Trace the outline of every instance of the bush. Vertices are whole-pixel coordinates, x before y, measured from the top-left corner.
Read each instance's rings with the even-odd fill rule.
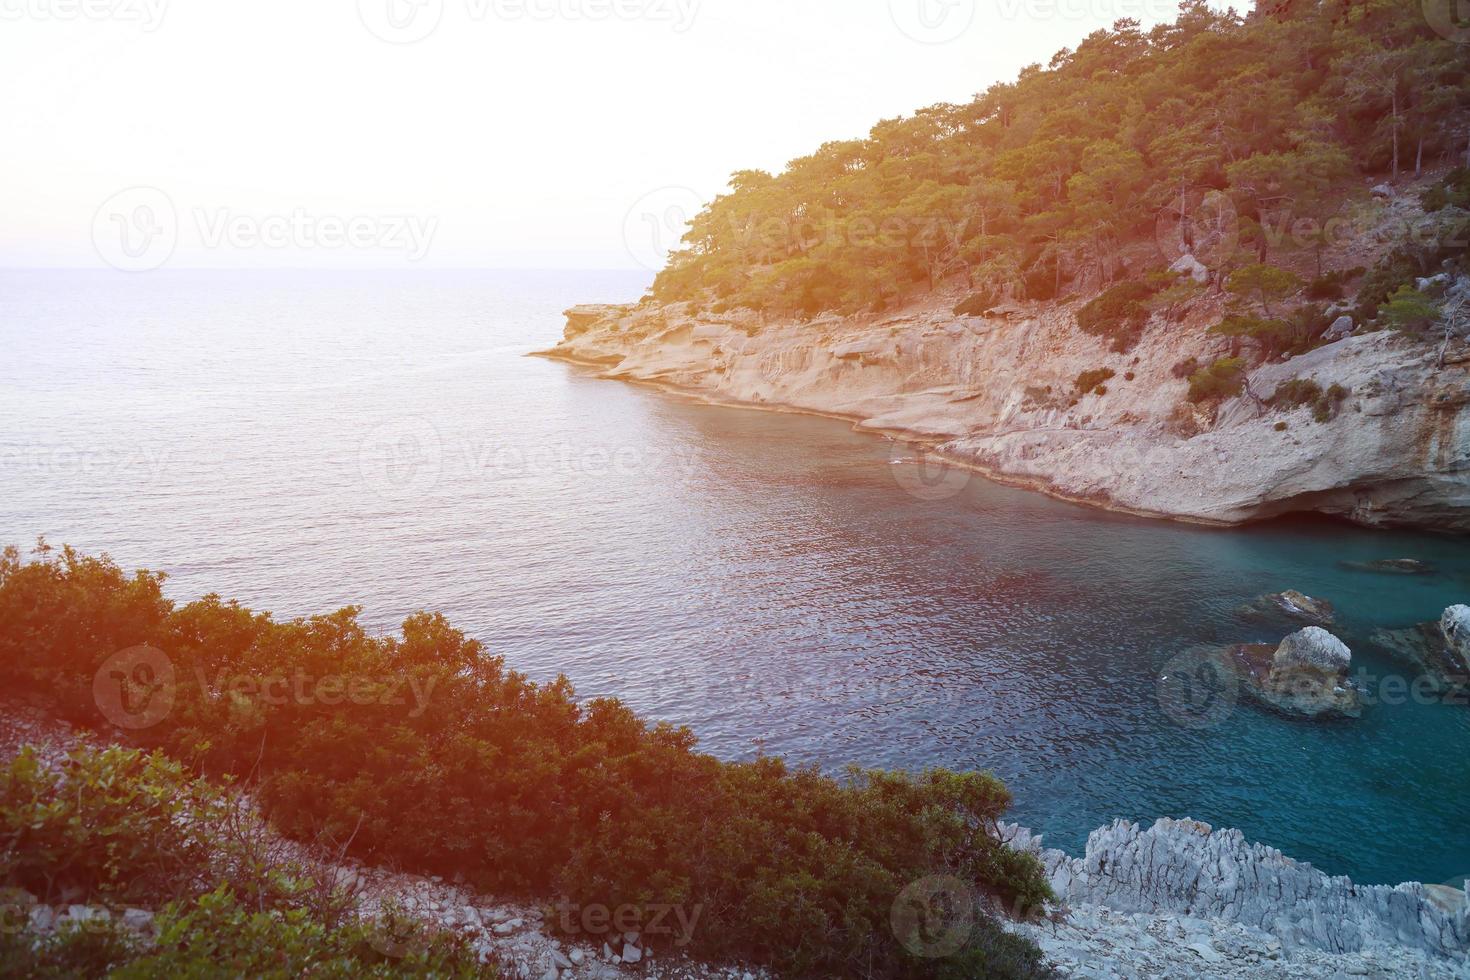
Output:
[[[1291,379],[1280,384],[1266,404],[1281,411],[1310,406],[1315,422],[1326,423],[1335,417],[1350,391],[1339,384],[1334,384],[1324,391],[1318,383],[1309,379]],[[1285,423],[1280,423],[1281,427],[1285,428]]]
[[[43,937],[19,928],[0,930],[0,976],[26,978],[30,980],[72,980],[79,977],[103,977],[140,955],[141,948],[137,937],[118,924],[110,922],[67,926]],[[201,977],[217,975],[217,971],[201,972],[194,974]]]
[[[1448,206],[1470,209],[1470,168],[1460,167],[1449,172],[1443,180],[1421,195],[1421,204],[1426,212],[1437,212]]]
[[[274,823],[295,837],[349,840],[357,857],[431,873],[460,874],[481,890],[563,897],[576,904],[703,906],[693,951],[711,958],[740,957],[789,972],[934,976],[948,968],[941,962],[912,963],[887,927],[891,905],[906,884],[936,874],[960,876],[1011,908],[1035,909],[1051,895],[1038,861],[1000,844],[995,825],[1011,802],[1005,787],[990,774],[937,771],[915,776],[853,770],[842,780],[768,758],[733,765],[696,752],[688,730],[646,724],[615,700],[577,701],[567,680],[535,685],[434,614],[410,616],[398,637],[368,637],[353,610],[284,623],[213,596],[177,608],[161,596],[161,577],[142,572],[129,577],[108,560],[81,557],[70,549],[26,563],[9,547],[0,565],[0,677],[13,687],[56,691],[61,712],[94,725],[103,724],[91,683],[111,651],[146,643],[166,652],[173,669],[172,707],[164,720],[137,733],[138,739],[224,773],[249,774],[266,745],[268,762],[256,791]],[[354,697],[271,697],[271,685],[233,680],[345,678]]]
[[[1310,349],[1331,324],[1324,307],[1304,305],[1293,309],[1284,318],[1270,319],[1248,315],[1228,315],[1218,324],[1210,329],[1209,333],[1237,337],[1246,337],[1258,341],[1267,357],[1288,353],[1301,353]]]
[[[1273,407],[1290,409],[1314,404],[1322,399],[1324,393],[1321,387],[1314,381],[1307,379],[1290,379],[1279,386],[1268,402]]]
[[[331,926],[301,911],[255,910],[246,907],[224,886],[191,901],[171,904],[157,916],[158,940],[147,944],[116,923],[90,924],[39,937],[19,930],[0,933],[0,975],[40,979],[108,976],[112,980],[150,980],[157,977],[257,977],[284,980],[306,976],[347,980],[357,977],[384,978],[419,976],[442,978],[492,978],[500,974],[494,966],[482,967],[466,942],[449,934],[433,932],[401,920],[347,921]]]
[[[432,932],[392,911],[378,920],[360,921],[344,915],[344,906],[300,901],[313,892],[316,883],[276,881],[277,869],[262,862],[242,863],[232,831],[232,814],[222,790],[186,776],[181,766],[163,757],[117,747],[100,750],[84,747],[67,756],[57,772],[43,767],[32,750],[25,749],[0,772],[1,881],[56,902],[62,895],[104,905],[167,905],[157,919],[158,939],[150,944],[110,920],[70,926],[48,937],[10,926],[0,929],[0,975],[42,977],[101,976],[147,978],[157,976],[312,976],[481,975],[476,960],[464,942]]]
[[[315,919],[302,910],[253,910],[241,904],[228,889],[222,887],[191,902],[171,907],[159,917],[157,951],[132,960],[114,972],[115,980],[149,980],[156,977],[216,977],[225,966],[230,976],[289,978],[305,976],[332,978],[426,976],[445,978],[495,976],[496,970],[482,971],[470,946],[456,937],[407,925],[402,919],[389,924],[351,920],[332,926]]]
[[[1077,326],[1085,333],[1111,339],[1115,350],[1122,352],[1132,348],[1147,321],[1149,312],[1146,302],[1158,291],[1154,284],[1139,280],[1129,280],[1112,287],[1079,309],[1077,313]]]
[[[1053,300],[1057,294],[1056,274],[1053,269],[1037,266],[1024,273],[1023,282],[1025,297],[1030,300],[1042,302]]]
[[[191,822],[211,822],[219,813],[218,792],[204,783],[186,779],[181,766],[161,756],[111,747],[103,751],[85,749],[68,757],[58,773],[47,769],[30,749],[25,749],[0,772],[0,877],[31,892],[52,897],[71,892],[119,901],[146,902],[172,899],[194,886],[210,855],[206,844],[187,830]]]
[[[993,293],[986,291],[980,291],[972,294],[956,306],[953,311],[956,316],[982,316],[991,310],[998,302],[998,298]]]
[[[1409,285],[1404,285],[1393,293],[1388,302],[1379,309],[1379,315],[1384,324],[1393,329],[1409,332],[1422,332],[1440,320],[1441,307],[1428,296]]]
[[[1305,290],[1306,297],[1313,300],[1332,301],[1341,299],[1344,294],[1344,288],[1340,278],[1337,274],[1330,273],[1313,279],[1308,285]]]
[[[1190,378],[1193,375],[1200,369],[1200,364],[1197,358],[1190,357],[1175,364],[1171,369],[1171,374],[1174,378],[1182,380]]]
[[[1086,395],[1095,391],[1100,394],[1106,394],[1105,382],[1115,377],[1115,372],[1107,368],[1099,368],[1081,372],[1074,383],[1079,394]]]
[[[1239,394],[1243,386],[1245,370],[1245,363],[1242,358],[1234,357],[1220,358],[1207,367],[1197,371],[1190,377],[1189,401],[1196,403],[1220,401]]]

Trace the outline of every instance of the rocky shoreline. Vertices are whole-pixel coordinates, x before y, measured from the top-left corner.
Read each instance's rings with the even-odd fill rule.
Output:
[[[1217,831],[1196,821],[1163,819],[1147,830],[1123,820],[1093,832],[1080,859],[1043,847],[1041,838],[1018,826],[1001,825],[1002,838],[1013,847],[1039,856],[1059,901],[1041,920],[1010,925],[1038,943],[1061,976],[1108,978],[1333,978],[1345,976],[1463,980],[1470,977],[1470,905],[1463,890],[1418,884],[1360,887],[1347,878],[1332,878],[1271,848],[1247,842],[1239,831]],[[571,980],[578,977],[761,980],[770,973],[736,964],[712,965],[653,951],[636,933],[574,939],[558,932],[544,910],[552,903],[508,902],[476,893],[459,883],[340,861],[328,867],[335,883],[351,895],[358,915],[371,916],[390,904],[433,926],[466,936],[486,963],[497,963],[508,976],[530,980]],[[9,759],[24,745],[35,747],[47,765],[56,765],[83,737],[34,708],[12,703],[0,709],[0,758]],[[112,918],[146,937],[153,928],[153,910],[43,903],[34,896],[11,896],[4,911],[37,935],[71,924]]]
[[[1206,331],[1223,313],[1223,298],[1204,296],[1182,323],[1153,323],[1129,353],[1111,351],[1076,326],[1077,300],[1009,307],[977,317],[951,312],[964,293],[951,288],[898,313],[842,318],[832,314],[802,323],[764,319],[748,309],[716,313],[686,304],[593,305],[571,308],[563,341],[538,354],[589,367],[605,378],[655,385],[715,403],[846,418],[860,430],[892,434],[996,480],[1077,502],[1147,516],[1227,526],[1298,511],[1330,514],[1369,526],[1417,526],[1470,534],[1470,360],[1443,362],[1434,346],[1392,331],[1351,334],[1292,360],[1267,362],[1249,373],[1245,391],[1213,408],[1189,403],[1186,365],[1207,363],[1229,352],[1231,340]],[[1331,418],[1316,418],[1310,406],[1280,407],[1270,402],[1279,387],[1294,380],[1348,392]],[[1106,384],[1081,391],[1080,378],[1101,371],[1113,372]]]
[[[1020,827],[1003,828],[1013,846],[1039,856],[1063,907],[1070,910],[1070,932],[1036,924],[1024,927],[1054,958],[1075,960],[1080,968],[1097,963],[1102,943],[1121,951],[1105,973],[1076,972],[1080,976],[1163,976],[1144,967],[1146,961],[1176,959],[1180,950],[1193,956],[1197,976],[1404,976],[1463,977],[1470,968],[1470,906],[1463,891],[1414,883],[1391,886],[1361,886],[1344,877],[1331,877],[1272,848],[1248,842],[1238,830],[1217,831],[1197,821],[1161,819],[1148,829],[1122,820],[1091,834],[1082,858],[1043,848],[1041,839]],[[1097,927],[1089,934],[1078,925],[1095,922]]]

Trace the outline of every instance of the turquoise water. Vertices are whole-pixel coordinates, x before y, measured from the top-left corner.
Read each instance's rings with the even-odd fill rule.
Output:
[[[1116,817],[1188,816],[1235,828],[1327,870],[1369,882],[1442,881],[1470,871],[1470,707],[1440,704],[1375,705],[1360,722],[1311,726],[1240,706],[1209,730],[1181,727],[1159,706],[1157,677],[1171,658],[1198,644],[1278,640],[1290,626],[1242,619],[1237,607],[1263,592],[1294,588],[1335,601],[1358,666],[1377,676],[1392,668],[1366,645],[1369,631],[1434,618],[1448,603],[1470,601],[1470,548],[1461,540],[1308,521],[1221,531],[1104,514],[972,478],[945,500],[919,500],[900,484],[906,449],[835,421],[704,406],[523,355],[560,335],[560,309],[577,301],[636,297],[638,277],[607,273],[349,275],[168,273],[139,276],[0,272],[0,542],[27,543],[37,535],[171,573],[170,594],[185,600],[213,590],[289,616],[360,604],[370,625],[389,630],[416,608],[435,608],[535,678],[566,672],[583,695],[618,695],[649,716],[691,725],[707,750],[732,759],[763,751],[824,765],[993,768],[1014,790],[1016,817],[1076,853],[1090,830]],[[1345,570],[1339,562],[1401,557],[1434,561],[1438,575],[1406,578]]]

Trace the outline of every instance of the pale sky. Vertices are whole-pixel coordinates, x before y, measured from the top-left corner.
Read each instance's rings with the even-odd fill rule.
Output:
[[[828,140],[864,136],[874,122],[938,102],[964,100],[1123,16],[1149,24],[1173,18],[1175,0],[0,0],[0,266],[168,267],[634,267],[658,263],[682,214],[720,191],[734,169],[778,169]]]

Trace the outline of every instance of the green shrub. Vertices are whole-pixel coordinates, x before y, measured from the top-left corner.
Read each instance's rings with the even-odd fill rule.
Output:
[[[201,782],[187,779],[180,765],[163,757],[115,747],[104,750],[85,749],[68,757],[58,773],[47,769],[29,748],[0,770],[0,879],[46,897],[71,891],[118,901],[145,902],[170,899],[192,888],[209,858],[208,846],[187,828],[192,821],[210,822],[220,815],[218,791]]]
[[[1274,407],[1290,409],[1314,404],[1322,399],[1324,393],[1319,384],[1309,379],[1291,379],[1278,386],[1277,390],[1268,401]]]
[[[895,898],[908,883],[936,874],[958,875],[1011,908],[1034,909],[1050,895],[1039,861],[1001,845],[994,827],[1011,802],[1005,787],[989,774],[936,771],[922,775],[853,771],[841,780],[770,758],[732,765],[695,751],[690,731],[645,723],[615,700],[578,701],[566,679],[535,685],[434,614],[410,616],[398,637],[370,637],[351,610],[283,623],[212,596],[177,608],[161,596],[161,577],[142,572],[129,577],[108,560],[81,557],[69,549],[27,563],[10,547],[0,564],[0,680],[56,693],[63,714],[100,725],[91,682],[110,652],[147,642],[169,654],[176,680],[168,717],[134,736],[218,772],[248,774],[269,747],[257,794],[275,824],[297,838],[351,840],[354,855],[427,873],[460,874],[481,890],[563,897],[576,904],[703,906],[693,951],[709,958],[743,958],[792,972],[936,977],[947,967],[941,962],[910,963],[886,923]],[[298,697],[272,700],[266,690],[234,685],[222,696],[210,689],[211,678],[351,678],[357,703]]]
[[[998,297],[988,291],[980,291],[972,294],[958,304],[953,311],[956,316],[982,316],[991,310],[998,303]]]
[[[1288,431],[1289,427],[1288,423],[1284,421],[1281,421],[1276,423],[1274,427],[1275,431],[1280,432]]]
[[[70,926],[48,936],[26,931],[9,919],[0,930],[0,975],[41,977],[268,976],[472,976],[479,968],[467,946],[391,911],[377,920],[359,922],[335,902],[310,902],[315,882],[297,881],[283,888],[277,866],[239,860],[238,815],[221,789],[187,776],[181,766],[160,755],[116,747],[100,750],[84,747],[70,754],[56,771],[43,767],[33,751],[25,748],[0,773],[0,880],[9,888],[23,888],[54,904],[62,894],[109,906],[167,904],[156,920],[158,939],[152,943],[106,919]]]
[[[1460,167],[1449,172],[1444,179],[1421,195],[1421,204],[1426,212],[1437,212],[1449,206],[1470,210],[1470,168]]]
[[[1344,294],[1344,288],[1339,274],[1329,273],[1312,280],[1305,289],[1306,298],[1317,300],[1332,301],[1341,299]]]
[[[1309,379],[1291,379],[1280,384],[1267,403],[1272,407],[1283,410],[1310,407],[1315,421],[1322,424],[1331,421],[1339,411],[1342,403],[1351,394],[1349,390],[1338,384],[1333,384],[1325,392],[1318,383]],[[1285,423],[1280,423],[1281,427],[1285,428]]]
[[[1030,300],[1043,302],[1055,299],[1057,294],[1057,288],[1055,272],[1052,268],[1037,266],[1024,273],[1023,280],[1025,297]]]
[[[1244,358],[1226,357],[1217,360],[1207,367],[1195,372],[1190,378],[1189,401],[1196,403],[1219,401],[1238,395],[1243,386],[1245,371]]]
[[[1228,315],[1208,332],[1213,334],[1254,339],[1259,343],[1268,357],[1289,353],[1302,353],[1312,348],[1331,323],[1324,306],[1302,305],[1291,310],[1283,318],[1265,318],[1257,316],[1236,314]]]
[[[71,980],[75,978],[108,976],[142,953],[139,938],[115,922],[90,922],[85,925],[69,925],[45,936],[20,929],[0,930],[0,976],[26,978],[30,980]],[[217,968],[195,973],[198,977],[219,975]]]
[[[1406,284],[1395,291],[1378,311],[1380,320],[1392,329],[1410,332],[1421,332],[1440,320],[1441,314],[1440,306],[1429,296]]]
[[[1416,263],[1402,250],[1396,250],[1385,257],[1365,274],[1359,287],[1355,317],[1360,323],[1374,319],[1378,314],[1379,308],[1393,293],[1406,284],[1410,285],[1418,272]]]
[[[1151,280],[1130,280],[1115,285],[1079,309],[1077,313],[1077,325],[1083,332],[1112,340],[1114,351],[1125,352],[1136,344],[1149,316],[1148,302],[1159,290],[1159,285]]]
[[[482,971],[470,946],[456,937],[395,922],[390,936],[384,923],[350,920],[333,927],[313,918],[304,910],[254,910],[241,904],[227,888],[222,887],[191,902],[171,907],[159,916],[157,952],[135,958],[112,973],[115,980],[147,980],[157,977],[237,976],[288,979],[305,976],[331,978],[423,976],[450,978],[495,977],[494,969]]]
[[[105,976],[113,980],[151,980],[158,977],[206,978],[243,977],[289,980],[305,976],[349,980],[356,977],[387,978],[413,976],[444,978],[492,978],[500,974],[495,965],[481,966],[466,941],[401,920],[347,921],[330,926],[301,910],[260,910],[248,908],[223,886],[189,901],[169,904],[157,917],[158,939],[150,944],[116,923],[91,923],[43,936],[19,931],[0,933],[0,975],[45,980]]]
[[[1079,374],[1074,383],[1075,387],[1079,394],[1084,395],[1095,392],[1102,394],[1106,393],[1104,383],[1116,376],[1112,369],[1104,368],[1098,368],[1085,371]]]

